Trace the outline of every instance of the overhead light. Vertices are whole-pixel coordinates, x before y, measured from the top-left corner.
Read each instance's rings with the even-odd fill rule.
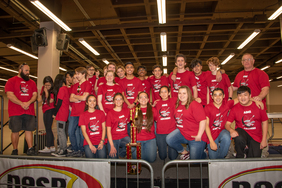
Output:
[[[3,90],[0,90],[0,92],[3,92]]]
[[[161,50],[163,51],[167,51],[167,36],[165,32],[161,32],[160,34],[161,44]]]
[[[161,24],[165,24],[166,22],[166,0],[157,0],[158,16],[160,25]]]
[[[167,57],[168,56],[164,55],[162,57],[163,66],[166,67],[167,65]]]
[[[269,20],[275,20],[282,12],[282,6],[280,6],[280,8],[273,13],[268,19]]]
[[[101,60],[106,64],[108,65],[109,63],[109,61],[104,58]]]
[[[235,53],[231,53],[221,64],[222,65],[226,64],[229,60],[235,56]]]
[[[280,77],[276,77],[276,79],[281,79],[282,77],[282,76],[278,76]]]
[[[6,79],[0,78],[0,81],[9,81]]]
[[[24,54],[35,59],[37,59],[39,58],[33,55],[18,48],[13,46],[12,44],[7,44],[7,48],[8,47],[14,50]]]
[[[277,87],[282,87],[282,85],[278,85]]]
[[[163,70],[164,74],[167,74],[167,68],[164,68]]]
[[[263,70],[264,70],[270,67],[269,65],[267,66],[266,66],[260,69]]]
[[[270,79],[269,82],[273,81],[273,79]]]
[[[221,69],[219,68],[221,67],[217,67],[217,70]]]
[[[275,62],[277,64],[282,62],[282,59],[279,60]]]
[[[18,71],[17,71],[3,67],[0,66],[0,69],[6,70],[11,72],[18,73]]]
[[[255,29],[253,33],[236,49],[241,49],[246,45],[254,38],[261,32],[259,29]]]
[[[72,29],[70,28],[56,16],[47,8],[38,0],[30,0],[30,2],[34,5],[40,10],[44,13],[51,19],[66,31],[71,31]]]
[[[97,51],[88,44],[83,38],[79,38],[78,41],[82,44],[89,50],[94,54],[98,56],[99,55],[100,55]]]
[[[67,70],[61,67],[59,67],[59,69],[66,72]]]
[[[4,88],[6,86],[0,86],[0,87]]]

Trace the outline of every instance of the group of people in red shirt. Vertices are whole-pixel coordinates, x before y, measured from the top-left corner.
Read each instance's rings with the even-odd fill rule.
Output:
[[[207,60],[210,71],[202,72],[202,61],[196,58],[191,62],[190,67],[192,71],[186,70],[186,57],[182,54],[177,54],[175,60],[176,69],[169,75],[162,75],[162,67],[158,65],[153,66],[153,76],[146,77],[146,66],[137,67],[138,78],[134,76],[134,65],[130,62],[125,63],[125,67],[109,63],[104,70],[104,77],[99,78],[99,74],[92,65],[76,68],[74,74],[67,71],[66,76],[59,75],[55,78],[54,85],[50,82],[45,82],[40,95],[43,100],[43,106],[44,114],[52,109],[52,113],[47,113],[57,120],[58,135],[60,150],[54,153],[55,156],[82,156],[83,152],[87,158],[124,158],[126,154],[125,145],[130,142],[130,109],[138,111],[138,116],[135,122],[137,129],[137,142],[141,143],[141,158],[150,162],[155,162],[158,150],[159,158],[165,161],[167,157],[172,160],[177,158],[180,153],[180,159],[199,159],[206,158],[207,153],[211,159],[225,158],[232,138],[234,138],[237,157],[260,157],[261,149],[266,148],[267,120],[265,102],[265,97],[268,93],[270,85],[268,77],[266,73],[254,67],[255,60],[251,54],[243,54],[242,63],[244,70],[237,75],[232,86],[228,77],[223,70],[218,68],[219,64],[218,58],[214,57]],[[47,142],[46,151],[53,151],[54,138],[50,136],[51,141]],[[67,145],[67,131],[69,136],[72,148],[72,152],[68,154]],[[232,100],[233,90],[237,90],[237,98]],[[236,124],[235,129],[230,126],[234,120]],[[69,84],[76,79],[77,83]],[[207,144],[208,152],[204,151]],[[114,77],[116,72],[119,77]],[[49,88],[47,83],[53,86]],[[51,126],[45,124],[46,128]],[[51,103],[55,104],[51,107]]]

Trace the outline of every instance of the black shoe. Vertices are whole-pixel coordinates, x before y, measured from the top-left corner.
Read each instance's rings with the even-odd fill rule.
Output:
[[[66,157],[67,153],[67,150],[61,150],[57,153],[54,153],[53,156],[58,157]]]
[[[32,147],[28,149],[26,154],[31,156],[35,155],[35,151],[33,147]]]
[[[18,155],[18,149],[14,149],[11,154],[12,155]]]

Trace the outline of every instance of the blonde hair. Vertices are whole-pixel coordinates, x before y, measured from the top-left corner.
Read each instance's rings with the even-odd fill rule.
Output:
[[[185,86],[181,86],[178,91],[181,89],[186,89],[188,95],[187,104],[186,102],[185,107],[187,110],[190,104],[194,99],[192,95],[192,93],[189,87],[184,85]],[[178,108],[180,101],[178,97],[176,104],[176,110]]]
[[[213,57],[209,58],[206,62],[207,65],[211,64],[210,63],[216,66],[217,66],[221,63],[219,63],[219,59],[216,57]]]

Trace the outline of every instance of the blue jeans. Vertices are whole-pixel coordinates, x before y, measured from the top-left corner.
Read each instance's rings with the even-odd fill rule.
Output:
[[[157,147],[156,143],[156,139],[155,138],[150,140],[144,141],[137,141],[137,143],[141,143],[141,159],[145,160],[150,163],[153,163],[156,159]],[[136,151],[132,151],[132,158],[135,159],[136,159]]]
[[[204,152],[205,147],[206,143],[202,141],[188,140],[184,138],[184,137],[179,130],[180,129],[177,129],[172,132],[166,137],[166,141],[169,146],[175,149],[178,153],[182,153],[184,150],[183,146],[180,144],[188,144],[189,149],[190,153],[190,158],[193,159],[203,159],[207,156],[206,155]]]
[[[131,142],[130,138],[127,136],[123,138],[118,140],[113,140],[114,147],[116,148],[117,154],[116,152],[116,157],[111,157],[109,154],[109,158],[114,158],[118,159],[120,157],[118,156],[125,157],[126,153],[126,144]],[[110,143],[109,142],[107,143],[108,149],[108,153],[110,153],[111,149]]]
[[[72,147],[73,150],[76,151],[81,150],[79,151],[84,151],[83,144],[84,138],[82,134],[81,128],[78,125],[79,120],[79,116],[70,116],[69,119],[69,126],[68,131],[69,137]]]
[[[216,151],[212,150],[211,151],[210,144],[208,144],[208,148],[209,156],[210,159],[223,159],[227,155],[231,141],[231,137],[229,132],[225,129],[224,130],[223,129],[217,138],[216,137],[215,143],[217,144],[217,148],[218,148]]]
[[[156,134],[156,140],[158,148],[159,156],[161,160],[165,160],[167,156],[167,152],[168,154],[168,156],[170,160],[173,160],[177,158],[178,154],[176,150],[167,145],[166,140],[166,138],[168,134]]]
[[[89,145],[85,145],[84,147],[85,153],[86,158],[107,158],[106,149],[105,145],[102,146],[104,147],[100,150],[97,150],[95,154],[93,153],[92,152],[89,147]],[[98,148],[98,145],[93,145],[97,148]]]

